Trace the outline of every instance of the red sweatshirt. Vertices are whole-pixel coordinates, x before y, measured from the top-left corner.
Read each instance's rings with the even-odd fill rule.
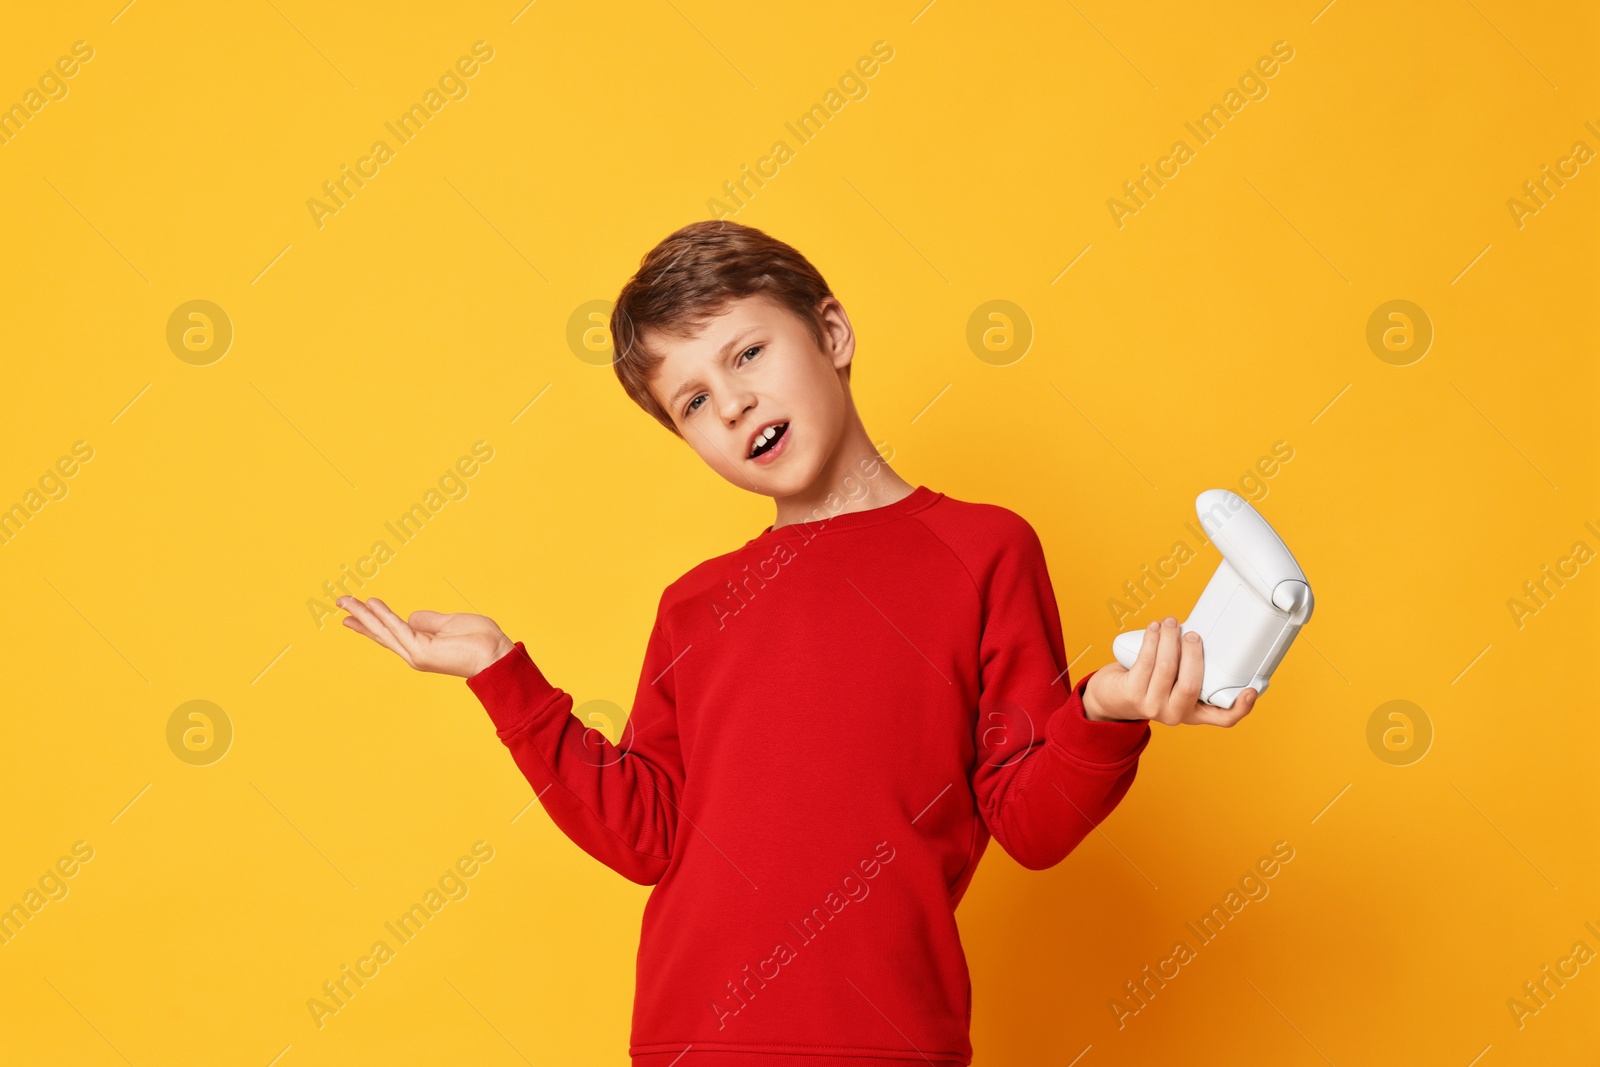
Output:
[[[998,505],[960,501],[921,486],[893,504],[763,531],[740,548],[699,564],[662,593],[629,718],[616,746],[571,714],[573,697],[547,681],[522,644],[467,681],[552,820],[585,852],[652,891],[642,917],[630,1050],[635,1067],[897,1067],[970,1064],[971,988],[954,913],[992,836],[1021,866],[1038,871],[1060,863],[1128,791],[1151,730],[1147,722],[1091,722],[1068,675],[1060,619],[1040,540],[1026,519]]]

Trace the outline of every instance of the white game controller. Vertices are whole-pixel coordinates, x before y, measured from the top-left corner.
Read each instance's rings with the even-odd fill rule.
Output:
[[[1290,551],[1264,518],[1236,493],[1213,488],[1199,494],[1195,503],[1202,527],[1224,557],[1179,632],[1201,634],[1204,666],[1200,700],[1227,709],[1244,689],[1265,690],[1291,642],[1313,612],[1313,597],[1308,581]],[[1113,655],[1124,668],[1132,668],[1143,642],[1145,630],[1122,633],[1113,640]]]

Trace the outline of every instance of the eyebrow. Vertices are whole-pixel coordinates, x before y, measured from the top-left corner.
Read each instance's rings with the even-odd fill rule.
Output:
[[[726,359],[730,352],[735,348],[750,334],[758,330],[760,326],[751,326],[735,334],[722,348],[718,355],[719,360]],[[700,381],[692,378],[680,386],[669,399],[668,406],[675,408],[682,397],[690,391],[701,387]]]

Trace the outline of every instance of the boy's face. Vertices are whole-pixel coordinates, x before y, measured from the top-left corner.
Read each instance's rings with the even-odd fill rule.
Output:
[[[733,300],[695,334],[681,337],[651,330],[644,343],[665,357],[649,386],[683,437],[708,465],[735,486],[774,497],[792,496],[812,487],[844,437],[853,408],[844,371],[853,357],[854,335],[841,304],[831,297],[821,304],[826,346],[820,347],[805,323],[788,308],[763,294]],[[774,425],[781,433],[766,446],[765,455],[750,456],[757,434]]]

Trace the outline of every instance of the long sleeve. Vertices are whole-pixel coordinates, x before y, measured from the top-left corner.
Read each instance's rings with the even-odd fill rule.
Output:
[[[980,654],[980,705],[976,728],[977,757],[971,781],[981,814],[993,838],[1022,866],[1040,871],[1059,863],[1114,809],[1134,781],[1138,760],[1151,735],[1150,723],[1087,720],[1082,695],[1093,672],[1073,685],[1067,673],[1061,623],[1041,544],[1030,524],[1012,512],[1005,546],[986,574],[978,576],[985,609]]]
[[[573,714],[573,697],[546,680],[520,641],[500,659],[465,681],[489,713],[499,736],[555,824],[583,850],[636,883],[650,885],[660,881],[671,858],[679,819],[677,798],[682,795],[684,778],[674,697],[673,652],[659,605],[631,711],[618,745]]]

